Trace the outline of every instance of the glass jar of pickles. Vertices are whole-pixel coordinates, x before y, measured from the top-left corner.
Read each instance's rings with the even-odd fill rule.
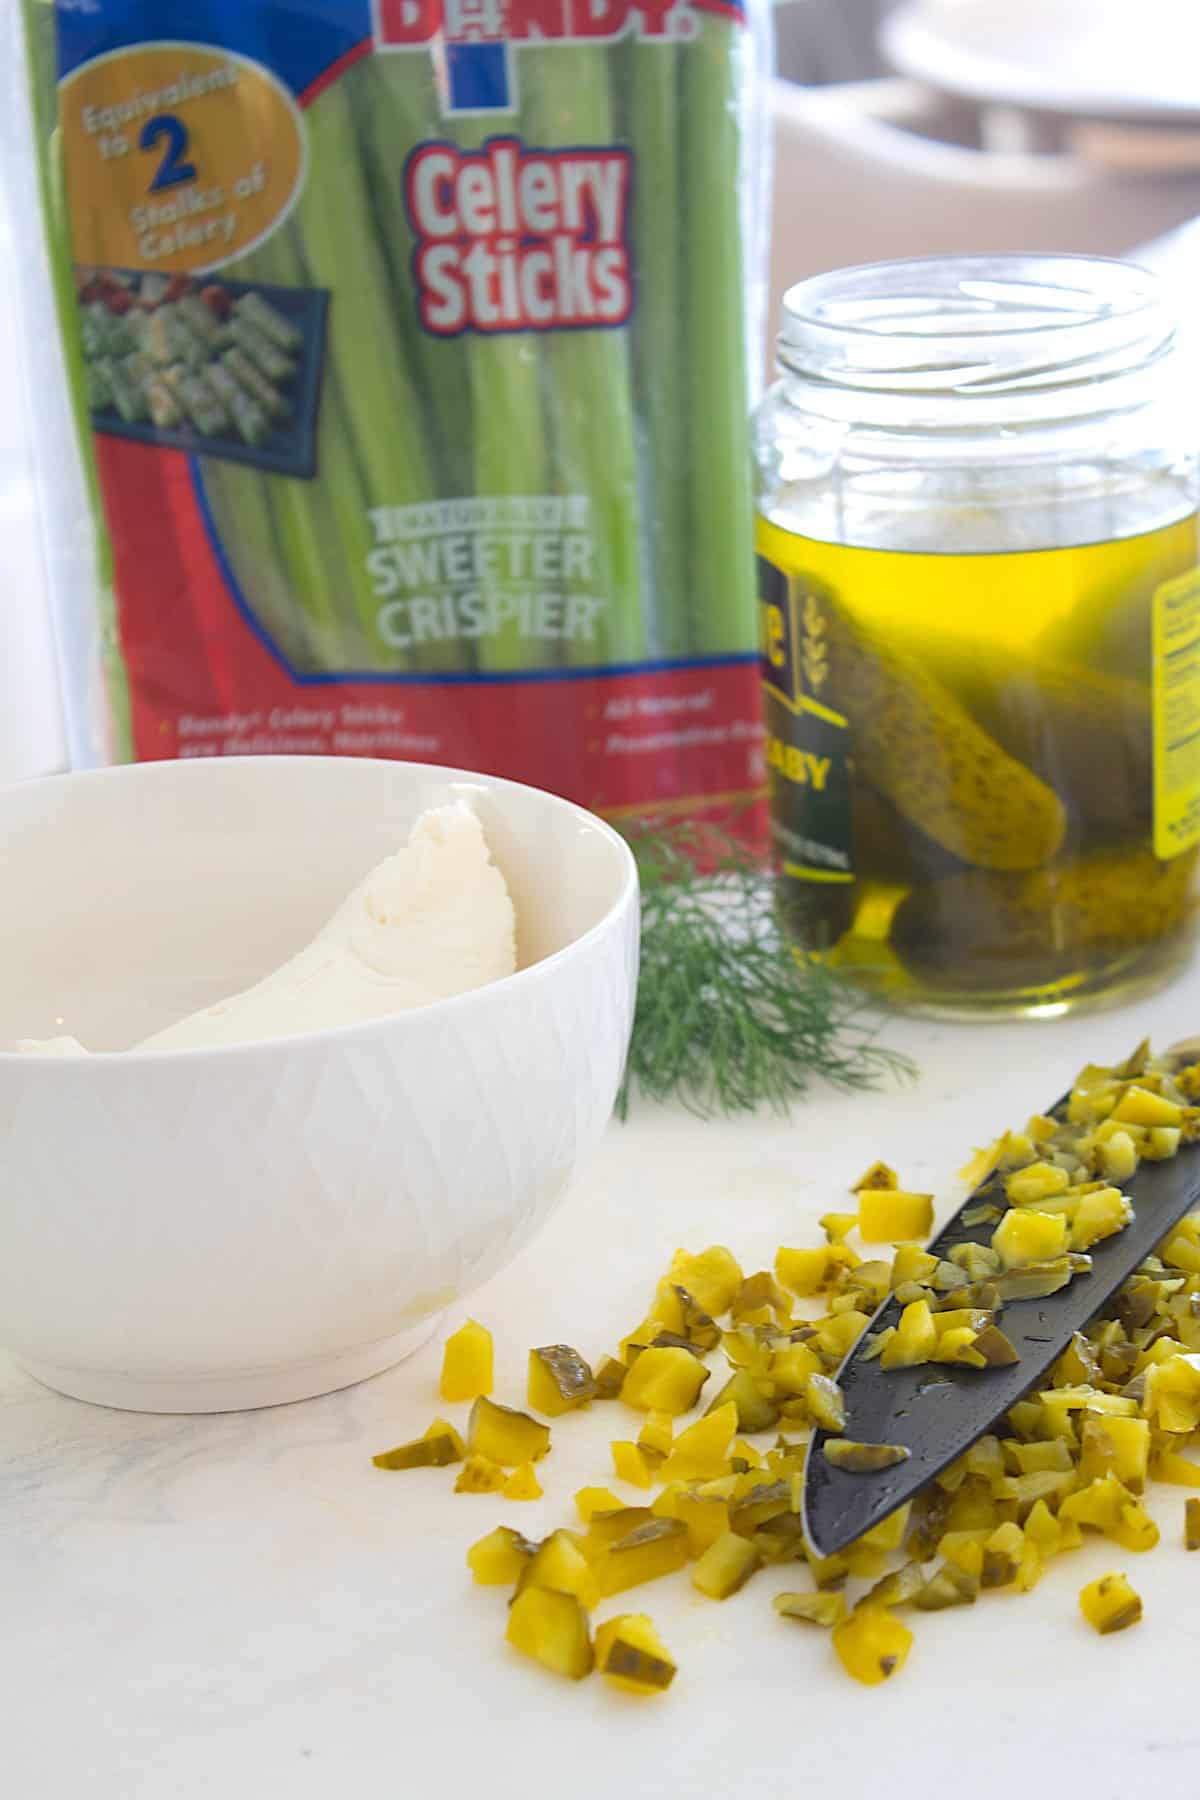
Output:
[[[813,278],[786,294],[775,383],[756,418],[759,592],[773,834],[787,919],[797,938],[894,1003],[942,1014],[1047,1014],[1144,988],[1172,972],[1189,949],[1200,824],[1200,584],[1197,525],[1200,386],[1189,394],[1170,319],[1152,275],[1130,265],[1090,258],[1005,256],[884,263]]]

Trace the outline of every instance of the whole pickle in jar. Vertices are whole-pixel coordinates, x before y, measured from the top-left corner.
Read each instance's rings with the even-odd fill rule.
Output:
[[[857,873],[900,886],[912,886],[961,872],[966,865],[899,812],[890,800],[859,775],[851,783],[852,840]]]
[[[1143,846],[1128,846],[1085,855],[1019,876],[970,870],[915,889],[896,911],[892,943],[904,958],[932,965],[967,959],[981,970],[990,962],[1004,978],[1021,960],[1056,959],[1082,952],[1119,952],[1164,939],[1183,925],[1193,904],[1191,892],[1197,857],[1195,849],[1163,863]]]
[[[879,990],[900,1002],[912,986],[913,978],[892,950],[891,939],[896,911],[915,887],[961,871],[966,866],[899,813],[893,805],[859,776],[851,783],[851,813],[855,880],[852,888],[839,890],[849,900],[849,912],[831,957],[833,965],[868,981]]]
[[[1066,821],[1063,805],[1051,787],[1002,748],[916,656],[878,641],[828,598],[821,603],[829,655],[828,699],[850,719],[856,772],[889,799],[899,812],[945,849],[977,868],[1030,871],[1051,860],[1062,844]]]
[[[1148,680],[1131,673],[1117,673],[1034,650],[1009,650],[1002,656],[980,654],[976,639],[929,635],[914,652],[964,705],[979,725],[1009,753],[1055,790],[1079,833],[1126,834],[1150,819],[1153,803],[1152,696]]]
[[[786,861],[781,857],[785,877],[778,882],[776,893],[780,919],[785,933],[792,943],[803,946],[806,951],[829,952],[850,928],[854,914],[854,895],[851,883],[814,884],[788,873]]]

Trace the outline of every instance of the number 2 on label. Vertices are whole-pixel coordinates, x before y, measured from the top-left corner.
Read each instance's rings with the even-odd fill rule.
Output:
[[[167,147],[148,191],[152,193],[196,179],[197,172],[194,164],[184,160],[188,145],[188,132],[178,117],[168,114],[157,114],[146,122],[139,135],[139,147],[144,150],[151,150],[164,139]]]

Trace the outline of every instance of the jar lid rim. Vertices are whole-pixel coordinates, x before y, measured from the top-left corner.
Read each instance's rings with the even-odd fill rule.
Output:
[[[910,259],[866,264],[808,277],[785,292],[779,344],[780,363],[797,374],[863,387],[996,391],[1051,383],[1058,376],[1073,382],[1131,370],[1160,356],[1174,338],[1175,326],[1158,277],[1132,261],[1091,256],[1011,253]]]

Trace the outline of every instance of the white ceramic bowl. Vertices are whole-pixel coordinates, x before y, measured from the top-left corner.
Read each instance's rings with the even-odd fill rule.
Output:
[[[637,881],[624,840],[587,812],[531,787],[422,765],[354,759],[244,758],[158,763],[59,777],[0,792],[0,1340],[37,1379],[79,1398],[146,1411],[213,1411],[291,1401],[346,1385],[390,1366],[427,1337],[441,1312],[508,1261],[546,1219],[609,1119],[627,1046],[637,978]],[[94,1050],[118,1049],[265,973],[306,941],[368,869],[401,844],[420,810],[468,789],[518,910],[520,968],[512,978],[395,1018],[247,1046],[66,1060],[22,1058],[10,1049],[18,1037],[73,1033]]]

